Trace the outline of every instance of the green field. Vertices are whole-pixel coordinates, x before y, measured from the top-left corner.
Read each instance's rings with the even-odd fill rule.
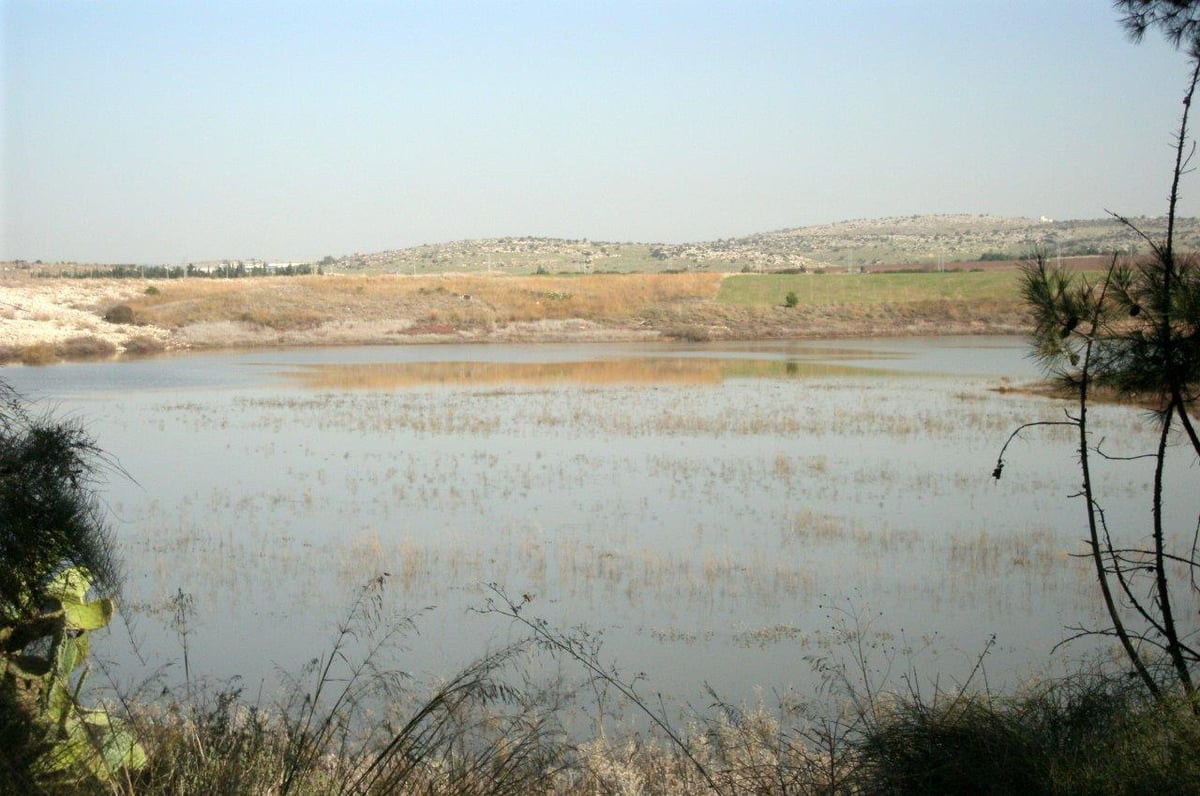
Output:
[[[724,280],[717,298],[722,303],[747,306],[783,304],[788,293],[794,291],[800,306],[873,305],[945,300],[963,301],[1014,300],[1019,299],[1021,273],[1016,270],[993,270],[987,271],[932,273],[825,274],[795,274],[731,275]]]

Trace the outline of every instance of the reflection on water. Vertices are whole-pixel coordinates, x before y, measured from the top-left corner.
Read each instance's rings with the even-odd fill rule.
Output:
[[[818,683],[804,659],[830,653],[830,606],[871,614],[880,638],[901,639],[928,676],[965,677],[991,633],[999,638],[986,663],[993,685],[1047,661],[1066,624],[1099,624],[1086,560],[1075,559],[1082,536],[1071,440],[1055,428],[1027,435],[1009,449],[1004,481],[989,478],[999,445],[1020,422],[1062,418],[1056,402],[993,391],[999,380],[1031,377],[1020,341],[956,340],[705,346],[430,347],[258,352],[55,369],[12,369],[22,391],[62,399],[62,409],[79,417],[138,483],[114,477],[104,491],[130,575],[123,608],[139,647],[112,633],[102,654],[134,674],[179,661],[181,647],[164,608],[179,589],[193,595],[197,612],[188,639],[191,670],[222,678],[240,674],[251,688],[324,653],[353,593],[376,572],[389,571],[388,608],[399,616],[420,614],[401,666],[410,672],[442,674],[503,643],[512,629],[478,613],[490,581],[534,598],[527,610],[563,629],[581,624],[603,632],[605,653],[626,671],[645,672],[654,690],[682,700],[697,700],[706,681],[731,700],[753,699],[753,685],[812,693]],[[1110,524],[1134,527],[1144,519],[1142,462],[1095,462]],[[1097,406],[1091,421],[1109,451],[1136,451],[1142,420],[1136,410]],[[1178,506],[1180,528],[1197,515],[1194,506]],[[1193,496],[1181,479],[1167,494]]]
[[[746,359],[645,357],[595,361],[555,362],[401,362],[358,364],[306,364],[280,373],[305,388],[321,390],[386,390],[433,385],[467,387],[502,384],[528,386],[564,384],[589,385],[644,384],[700,385],[715,384],[734,378],[813,378],[852,375],[882,375],[888,371],[815,361]]]

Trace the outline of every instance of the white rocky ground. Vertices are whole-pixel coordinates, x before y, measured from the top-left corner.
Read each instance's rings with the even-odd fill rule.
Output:
[[[33,279],[27,277],[0,280],[0,346],[20,347],[43,343],[57,343],[74,337],[87,336],[109,341],[121,349],[131,337],[151,337],[166,343],[168,335],[166,330],[148,326],[127,326],[108,323],[102,317],[107,309],[144,291],[147,284],[141,280],[105,280]]]

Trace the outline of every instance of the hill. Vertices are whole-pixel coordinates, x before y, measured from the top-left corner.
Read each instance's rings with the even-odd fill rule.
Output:
[[[950,262],[1001,261],[1023,258],[1039,245],[1055,256],[1102,255],[1114,252],[1147,251],[1147,245],[1131,229],[1113,219],[1059,221],[964,214],[915,216],[851,221],[788,229],[699,243],[656,244],[529,237],[507,237],[454,242],[330,258],[325,267],[334,272],[397,273],[495,272],[508,273],[575,273],[693,271],[733,272],[802,270],[806,271],[853,270],[931,266]],[[1179,219],[1176,239],[1181,249],[1200,249],[1200,219]],[[1164,231],[1164,219],[1137,218],[1138,227],[1152,236]]]

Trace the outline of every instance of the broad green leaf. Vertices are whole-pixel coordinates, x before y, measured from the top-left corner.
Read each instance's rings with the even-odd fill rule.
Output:
[[[68,630],[94,630],[107,626],[113,617],[115,610],[115,602],[107,597],[90,602],[80,602],[64,599],[63,608],[66,617]]]
[[[65,737],[40,757],[36,765],[42,774],[57,774],[69,781],[79,781],[89,775],[103,782],[111,782],[121,769],[137,770],[145,766],[147,759],[145,750],[129,729],[126,723],[102,710],[85,710],[82,721],[70,720],[65,727]],[[84,725],[105,728],[98,732]]]
[[[86,658],[88,642],[84,640],[81,644],[80,639],[86,639],[86,635],[75,637],[63,635],[55,652],[55,675],[64,682],[70,677],[72,671],[78,666],[83,664]]]
[[[35,764],[35,770],[44,775],[53,773],[74,774],[76,779],[81,777],[80,767],[87,765],[87,758],[93,757],[85,730],[79,723],[72,723],[67,729],[67,736],[40,755]]]
[[[115,717],[109,717],[109,728],[101,737],[101,754],[107,770],[112,773],[109,777],[123,769],[138,770],[146,765],[147,755],[144,748],[137,740],[125,722]]]
[[[91,579],[90,574],[84,567],[70,567],[60,571],[47,582],[45,589],[46,593],[59,599],[82,603],[87,592],[91,587]]]
[[[69,693],[61,681],[56,681],[49,682],[49,686],[45,693],[44,718],[53,724],[62,727],[66,726],[72,712],[73,702]]]

